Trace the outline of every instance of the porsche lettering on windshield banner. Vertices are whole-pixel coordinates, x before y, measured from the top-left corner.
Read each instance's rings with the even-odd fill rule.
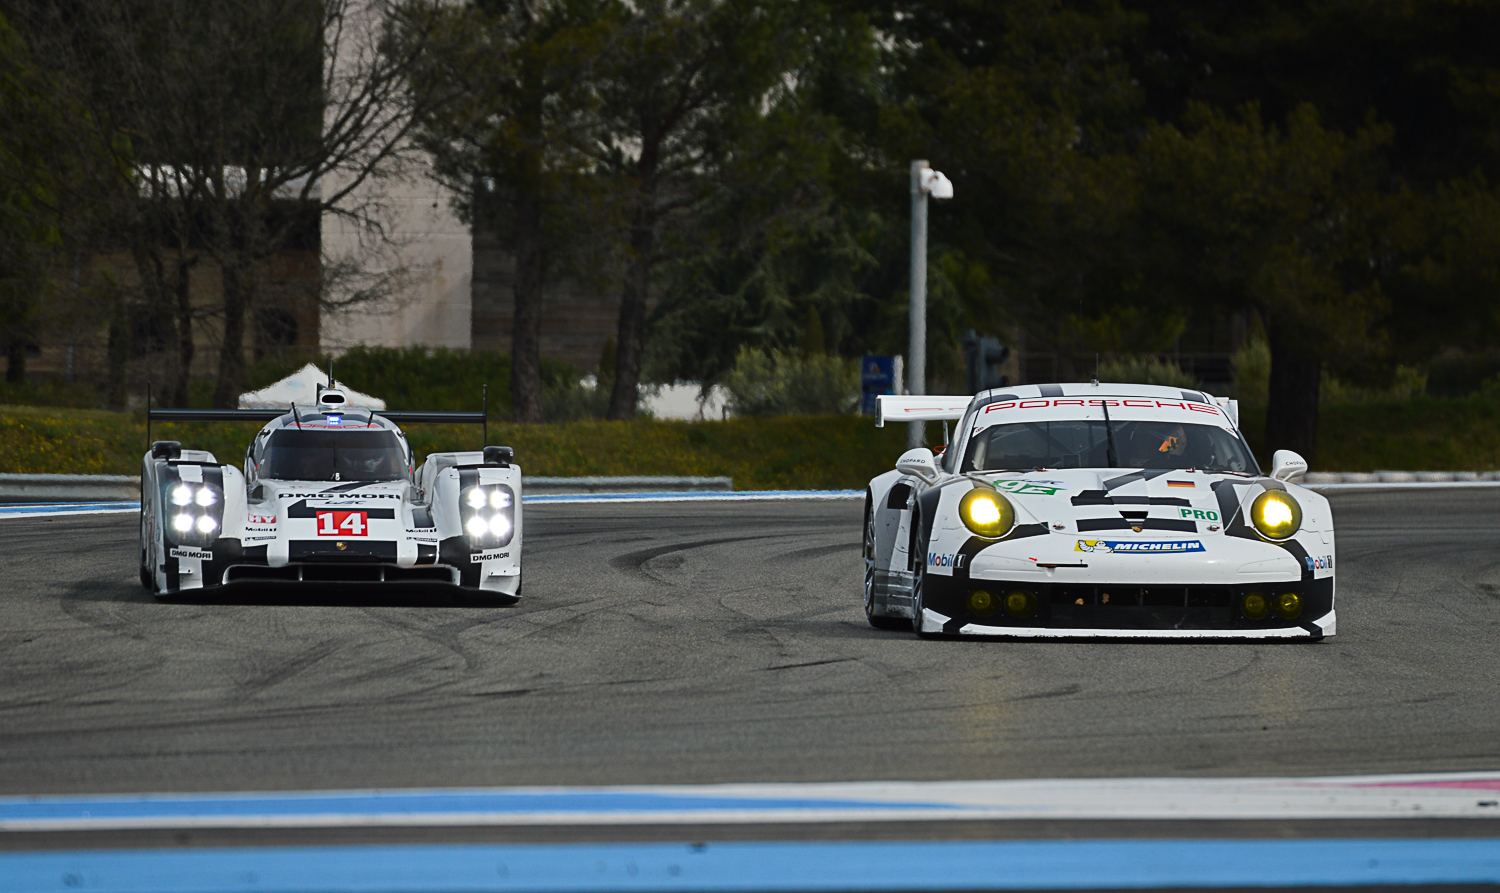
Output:
[[[1233,428],[1229,418],[1216,405],[1183,400],[1118,397],[1043,398],[1008,400],[985,405],[979,412],[975,424],[977,428],[999,423],[1025,422],[1063,418],[1088,418],[1103,419],[1103,412],[1106,407],[1112,420],[1164,420],[1216,424],[1221,427]]]

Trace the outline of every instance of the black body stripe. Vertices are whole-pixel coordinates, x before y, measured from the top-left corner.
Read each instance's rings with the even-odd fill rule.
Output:
[[[1301,572],[1301,582],[1304,587],[1315,582],[1315,572],[1308,561],[1308,555],[1304,547],[1294,539],[1281,542],[1270,541],[1260,536],[1247,522],[1240,508],[1240,500],[1236,497],[1233,481],[1222,481],[1212,485],[1219,502],[1221,516],[1226,519],[1224,535],[1255,540],[1282,548],[1298,559]],[[1287,491],[1283,483],[1270,479],[1261,479],[1250,483],[1258,484],[1264,490],[1274,490]],[[1322,631],[1308,620],[1297,624],[1302,628],[1316,634]]]
[[[365,513],[369,518],[394,520],[396,516],[395,509],[356,507],[326,507],[320,511],[359,511]],[[318,511],[308,506],[307,500],[303,499],[287,507],[286,512],[286,517],[301,519],[315,518]]]
[[[1082,519],[1076,522],[1079,533],[1099,530],[1130,529],[1136,527],[1149,530],[1163,530],[1193,533],[1199,532],[1196,523],[1190,520],[1145,518],[1138,520],[1123,518],[1112,519]]]
[[[1109,496],[1106,491],[1099,490],[1081,491],[1071,499],[1074,506],[1103,505],[1159,505],[1189,507],[1191,504],[1189,500],[1179,497],[1163,497]]]
[[[952,576],[953,583],[958,593],[967,593],[970,580],[970,570],[973,559],[981,551],[994,542],[971,536],[958,551],[960,559],[955,561]],[[967,621],[954,617],[944,624],[942,632],[946,634],[957,634]]]

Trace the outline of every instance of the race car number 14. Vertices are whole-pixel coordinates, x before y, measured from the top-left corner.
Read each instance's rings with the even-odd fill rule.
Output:
[[[318,511],[316,515],[317,525],[317,535],[322,536],[367,536],[367,513],[360,511]]]

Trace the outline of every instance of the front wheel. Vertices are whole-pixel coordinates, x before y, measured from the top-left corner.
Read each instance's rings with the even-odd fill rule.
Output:
[[[938,634],[925,630],[924,605],[924,596],[926,564],[925,560],[927,544],[921,535],[921,519],[919,511],[914,511],[911,518],[912,532],[912,547],[911,554],[915,557],[912,590],[912,616],[911,627],[919,638],[934,638]]]
[[[934,638],[935,634],[926,630],[924,623],[924,605],[923,592],[925,576],[925,562],[918,562],[913,578],[912,599],[913,617],[911,621],[911,628],[919,638]]]
[[[865,613],[868,621],[872,627],[883,630],[910,629],[910,621],[905,618],[874,614],[875,602],[875,590],[878,564],[875,528],[872,503],[867,494],[867,507],[865,515],[864,550],[864,582],[863,589]]]

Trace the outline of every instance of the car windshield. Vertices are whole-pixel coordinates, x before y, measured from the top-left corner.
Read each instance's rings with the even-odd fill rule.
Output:
[[[394,432],[386,430],[338,431],[280,429],[271,434],[260,465],[260,475],[271,480],[307,481],[391,481],[406,478],[406,462],[402,448]]]
[[[1029,470],[1043,468],[1097,468],[1110,467],[1176,469],[1192,468],[1212,472],[1253,472],[1256,467],[1242,440],[1231,432],[1216,426],[1155,421],[1112,421],[1108,430],[1104,420],[1066,420],[993,425],[979,430],[971,437],[961,471]],[[1110,461],[1111,433],[1116,461]]]

